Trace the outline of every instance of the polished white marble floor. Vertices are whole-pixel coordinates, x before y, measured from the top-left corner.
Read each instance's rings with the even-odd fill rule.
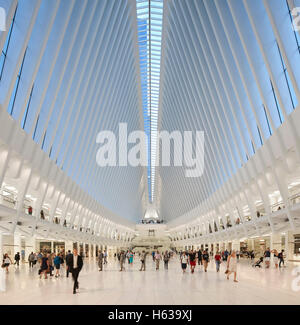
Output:
[[[216,273],[214,262],[210,262],[207,274],[197,265],[194,275],[189,272],[182,274],[178,257],[170,261],[169,270],[164,270],[162,262],[160,271],[156,271],[150,255],[147,261],[147,272],[139,272],[140,263],[137,259],[131,267],[126,264],[126,272],[120,272],[116,261],[112,258],[105,267],[103,272],[99,272],[94,260],[86,260],[79,279],[80,289],[77,295],[72,295],[72,278],[65,278],[65,270],[62,271],[63,276],[59,278],[39,279],[36,267],[31,271],[26,263],[18,269],[11,265],[6,281],[6,292],[0,292],[0,304],[69,304],[73,305],[84,304],[114,305],[133,304],[153,304],[157,305],[170,304],[182,305],[223,304],[300,304],[300,291],[292,291],[292,284],[297,277],[291,273],[299,264],[289,263],[287,267],[280,270],[274,268],[268,269],[256,269],[252,268],[249,261],[245,260],[240,261],[238,267],[238,283],[234,283],[232,277],[228,282],[224,273],[226,265],[222,264],[220,273]]]

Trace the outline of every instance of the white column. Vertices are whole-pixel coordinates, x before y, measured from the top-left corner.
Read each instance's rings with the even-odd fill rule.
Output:
[[[86,256],[86,245],[87,244],[83,243],[83,254],[85,258]]]
[[[3,250],[3,236],[1,231],[0,234],[0,260],[2,265],[2,261],[3,253],[4,253]]]
[[[270,248],[271,250],[275,249],[279,252],[280,252],[282,248],[281,241],[281,234],[279,233],[273,233],[275,234],[271,234],[270,243]]]
[[[248,251],[250,251],[254,250],[255,246],[254,245],[254,239],[249,239],[248,242]]]
[[[281,240],[281,234],[279,233],[273,233],[275,234],[271,234],[270,241],[270,250],[276,249],[279,253],[282,249]],[[272,262],[274,258],[274,254],[271,254],[271,260]]]
[[[292,260],[294,255],[294,240],[293,233],[290,231],[286,231],[285,238],[285,252],[286,260]]]
[[[14,256],[18,251],[21,255],[21,236],[20,234],[15,232],[14,235]]]
[[[232,243],[232,250],[239,251],[240,251],[240,241],[238,240],[233,240]]]
[[[67,253],[69,249],[72,253],[73,249],[73,242],[71,241],[65,241],[65,252]]]
[[[28,260],[28,257],[31,252],[36,252],[35,237],[26,237],[25,240],[25,262],[29,261]]]

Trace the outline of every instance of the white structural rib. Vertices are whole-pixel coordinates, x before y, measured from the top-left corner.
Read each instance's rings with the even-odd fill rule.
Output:
[[[296,35],[291,27],[290,9],[287,1],[277,1],[275,7],[265,0],[165,1],[164,59],[162,66],[163,71],[160,128],[167,131],[203,130],[205,134],[205,168],[203,176],[193,179],[185,178],[186,166],[169,168],[159,167],[161,185],[160,212],[169,223],[175,244],[179,245],[217,242],[219,240],[239,238],[299,227],[299,221],[294,210],[294,197],[299,191],[299,133],[296,126],[299,120],[299,81],[300,54]],[[283,211],[275,213],[274,209],[280,205]]]

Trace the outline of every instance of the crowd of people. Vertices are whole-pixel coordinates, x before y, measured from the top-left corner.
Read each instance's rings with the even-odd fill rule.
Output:
[[[35,264],[39,266],[38,270],[38,274],[41,280],[44,277],[46,279],[53,276],[57,278],[61,276],[60,271],[61,267],[65,265],[66,273],[66,277],[69,277],[70,272],[74,281],[73,290],[74,295],[79,287],[78,277],[83,265],[83,260],[82,256],[78,254],[77,249],[73,249],[73,255],[70,250],[65,255],[64,251],[56,254],[44,251],[36,253],[32,252],[29,254],[28,259],[29,268],[34,270]],[[18,268],[20,260],[20,255],[18,251],[14,256],[15,262],[13,263],[11,259],[6,252],[3,256],[2,265],[2,269],[5,269],[7,274],[9,273],[9,269],[10,265],[15,264]]]
[[[181,265],[182,272],[185,273],[190,266],[190,272],[193,274],[197,265],[202,269],[206,272],[210,261],[215,261],[216,272],[220,272],[220,266],[223,262],[225,266],[225,273],[228,280],[231,274],[234,275],[233,281],[238,283],[237,276],[237,263],[241,255],[242,256],[252,260],[256,257],[254,251],[245,252],[241,253],[235,250],[229,251],[228,250],[218,251],[214,254],[212,251],[208,253],[208,249],[198,249],[200,250],[174,251],[167,251],[161,252],[158,250],[149,253],[144,250],[138,253],[131,250],[122,250],[114,254],[115,261],[118,261],[120,268],[120,272],[125,271],[126,260],[130,268],[133,265],[134,259],[138,258],[140,262],[140,271],[146,271],[146,264],[147,256],[151,255],[156,270],[160,270],[160,263],[162,262],[166,271],[168,268],[170,259],[178,254]],[[65,269],[67,279],[71,272],[74,283],[73,288],[74,295],[79,287],[78,277],[83,265],[83,257],[74,249],[72,254],[70,250],[65,254],[64,251],[57,253],[45,252],[47,251],[37,253],[31,252],[28,257],[29,268],[34,269],[38,264],[38,273],[40,278],[46,279],[53,276],[57,278],[61,277],[61,268]],[[252,266],[261,268],[263,261],[265,262],[265,267],[270,268],[271,255],[273,254],[273,259],[276,269],[281,268],[284,264],[284,249],[279,252],[275,249],[271,250],[267,248],[259,260],[253,263]],[[2,265],[2,269],[9,273],[9,267],[13,264],[18,267],[21,259],[20,253],[18,251],[14,257],[14,263],[7,253],[3,255]],[[108,254],[106,250],[100,250],[97,255],[97,259],[99,271],[103,271],[103,266],[108,263]]]
[[[199,249],[201,250],[196,251],[192,250],[186,251],[182,251],[178,254],[180,254],[181,266],[183,273],[185,273],[189,264],[192,273],[194,273],[197,263],[200,267],[204,266],[203,267],[204,272],[207,272],[208,265],[212,257],[215,262],[216,267],[216,271],[219,272],[222,261],[226,261],[226,269],[225,273],[227,274],[227,279],[229,279],[230,274],[234,274],[234,282],[238,282],[237,279],[237,254],[234,250],[230,252],[226,250],[223,252],[217,252],[213,257],[213,252],[209,253],[207,249],[203,250]]]

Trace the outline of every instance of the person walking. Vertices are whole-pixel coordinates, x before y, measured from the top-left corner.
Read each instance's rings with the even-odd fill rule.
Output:
[[[66,256],[66,275],[67,279],[69,277],[70,267],[72,256],[71,252],[69,249]]]
[[[83,260],[82,258],[78,253],[77,249],[73,249],[73,254],[70,259],[70,272],[72,273],[72,277],[74,282],[73,289],[73,294],[76,294],[76,290],[79,289],[79,284],[78,280],[79,274],[83,266]]]
[[[104,264],[107,264],[107,259],[108,255],[106,249],[104,252]]]
[[[226,249],[224,253],[225,262],[226,261],[227,261],[229,254],[228,250]]]
[[[33,268],[35,259],[35,254],[32,252],[31,252],[28,257],[29,267],[32,268]]]
[[[181,266],[184,274],[186,271],[186,270],[188,262],[188,256],[185,251],[184,253],[183,251],[183,254],[181,254]]]
[[[21,253],[17,252],[14,257],[15,263],[14,264],[18,266],[19,266],[20,258],[20,254]]]
[[[273,259],[275,266],[276,269],[278,269],[278,265],[279,261],[278,256],[278,251],[275,249],[274,249],[270,252],[273,253]]]
[[[202,258],[204,267],[204,271],[207,272],[207,269],[209,261],[209,255],[207,251],[208,250],[205,250],[202,255]]]
[[[219,272],[220,268],[221,260],[221,256],[219,252],[216,252],[216,254],[214,258],[215,258],[216,267],[216,271]]]
[[[54,258],[52,253],[49,253],[48,256],[49,272],[51,278],[53,276],[52,271],[54,270],[53,261]]]
[[[103,269],[103,263],[104,255],[102,251],[99,251],[98,256],[98,263],[99,271],[102,271]]]
[[[159,252],[158,250],[155,254],[155,260],[156,266],[156,270],[159,270],[159,267],[160,261],[162,258],[160,253]]]
[[[168,265],[170,257],[169,253],[167,252],[169,251],[165,251],[164,256],[163,254],[164,267],[167,271],[168,269]]]
[[[65,260],[64,251],[63,251],[59,253],[60,263],[61,267],[64,267]]]
[[[202,265],[202,253],[201,249],[199,249],[197,255],[198,260],[198,264],[199,266]]]
[[[284,250],[283,250],[278,254],[279,264],[279,269],[281,266],[282,263],[284,267]]]
[[[44,254],[40,261],[41,265],[40,264],[40,269],[39,274],[40,272],[40,278],[42,278],[43,273],[46,280],[47,278],[47,272],[49,271],[50,267],[48,258],[46,254]]]
[[[237,279],[237,259],[235,250],[233,250],[231,254],[232,255],[229,255],[227,262],[227,268],[226,272],[227,276],[227,280],[229,280],[229,276],[233,273],[234,273],[234,282],[238,282]]]
[[[140,271],[145,271],[146,269],[146,256],[148,254],[144,251],[142,251],[142,253],[140,257],[141,265]]]
[[[56,270],[55,278],[56,276],[56,278],[60,276],[60,269],[61,263],[61,259],[60,255],[56,255],[54,258],[53,262]]]
[[[133,252],[130,251],[129,254],[129,264],[133,264],[133,260],[134,256]]]
[[[192,249],[189,253],[189,261],[191,269],[191,273],[194,273],[194,271],[196,264],[196,251],[195,253]]]
[[[120,272],[124,270],[125,272],[125,266],[124,266],[126,258],[126,255],[124,251],[121,251],[120,254],[120,260],[119,258],[120,266]]]
[[[152,251],[152,256],[154,263],[155,261],[155,251]]]
[[[266,268],[269,268],[270,266],[270,262],[271,252],[269,248],[268,247],[264,253],[264,255],[266,266]]]
[[[6,269],[6,273],[9,273],[9,267],[11,263],[12,265],[12,261],[8,254],[6,254],[8,253],[4,254],[3,258],[3,262],[2,267]]]

